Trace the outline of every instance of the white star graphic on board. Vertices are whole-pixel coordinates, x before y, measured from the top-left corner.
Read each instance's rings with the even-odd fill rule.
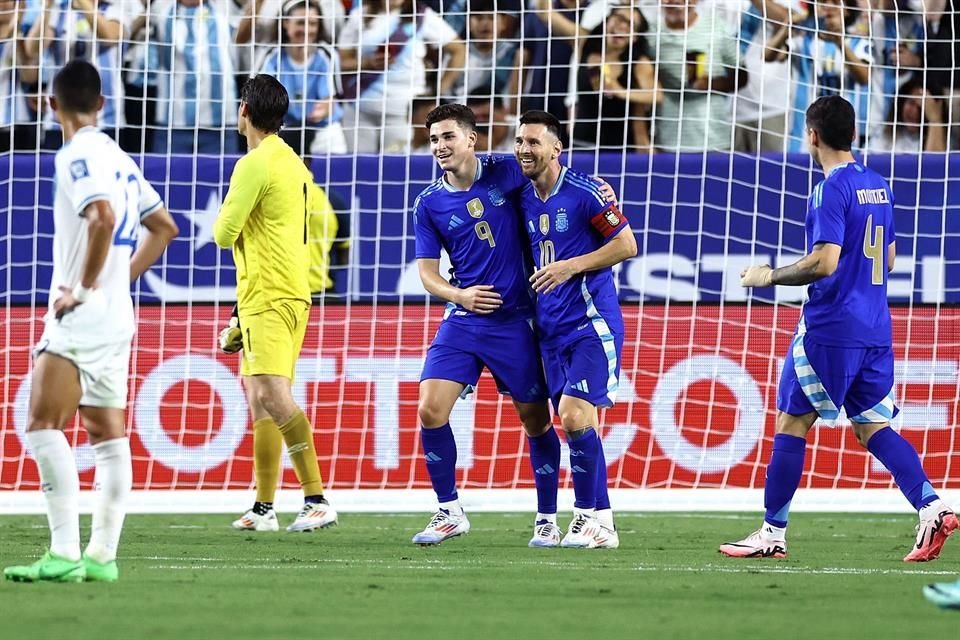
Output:
[[[194,251],[213,241],[213,227],[219,211],[220,205],[220,199],[217,191],[211,191],[205,208],[201,210],[195,210],[185,214],[191,221],[196,228],[193,235]]]

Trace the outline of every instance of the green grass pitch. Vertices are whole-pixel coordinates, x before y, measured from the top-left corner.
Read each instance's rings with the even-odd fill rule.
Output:
[[[146,638],[196,639],[464,638],[700,639],[805,638],[957,638],[960,613],[936,610],[921,597],[923,584],[960,575],[960,540],[950,540],[937,563],[906,565],[901,559],[912,543],[914,519],[908,516],[847,516],[799,514],[792,517],[788,560],[736,560],[722,558],[715,549],[720,543],[746,535],[758,522],[759,515],[697,514],[631,514],[618,517],[622,546],[617,551],[528,549],[531,516],[516,514],[473,514],[471,534],[435,548],[417,548],[408,542],[429,515],[342,515],[340,527],[307,534],[257,534],[234,532],[229,528],[230,516],[130,516],[123,536],[120,583],[73,585],[0,583],[1,637],[11,640],[67,638],[71,640]],[[39,556],[48,538],[44,517],[0,517],[0,565],[19,564]]]

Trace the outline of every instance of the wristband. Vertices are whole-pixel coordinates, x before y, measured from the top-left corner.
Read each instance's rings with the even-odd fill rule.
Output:
[[[79,284],[72,289],[72,294],[77,303],[81,304],[87,301],[93,290],[94,289],[85,287],[81,284]]]

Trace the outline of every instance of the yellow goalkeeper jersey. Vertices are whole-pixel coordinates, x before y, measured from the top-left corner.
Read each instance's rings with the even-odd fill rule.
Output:
[[[219,247],[232,247],[237,274],[237,297],[239,308],[246,314],[258,313],[274,307],[278,301],[294,299],[310,302],[310,290],[308,279],[310,264],[308,197],[313,185],[312,176],[299,156],[277,135],[270,135],[238,161],[231,177],[229,189],[214,226],[214,239]]]
[[[330,252],[335,245],[342,247],[349,246],[349,240],[338,240],[339,222],[329,199],[323,189],[314,184],[309,190],[308,206],[309,216],[309,242],[311,257],[311,264],[309,278],[309,285],[312,293],[317,294],[328,290],[334,285],[330,273]]]

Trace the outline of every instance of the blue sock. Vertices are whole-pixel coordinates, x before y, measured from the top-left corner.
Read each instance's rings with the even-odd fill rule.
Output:
[[[933,489],[923,468],[916,450],[898,433],[889,427],[885,427],[874,434],[867,443],[867,448],[891,473],[898,487],[913,507],[918,510],[937,499],[938,495]]]
[[[598,452],[596,464],[596,482],[595,491],[596,501],[595,510],[601,510],[609,509],[611,505],[608,492],[608,485],[607,466],[604,453],[602,440],[598,438]]]
[[[595,430],[591,427],[587,427],[585,432],[578,439],[573,439],[568,435],[568,441],[570,460],[570,465],[574,487],[575,499],[574,508],[587,510],[596,508],[596,466],[598,455],[599,439]]]
[[[451,502],[458,499],[456,488],[456,467],[457,453],[455,440],[449,422],[440,428],[430,429],[421,426],[420,433],[426,466],[435,492],[440,503]]]
[[[780,528],[786,527],[790,505],[802,477],[805,455],[806,439],[781,433],[775,435],[772,455],[767,468],[764,491],[765,515],[765,522]]]
[[[530,461],[534,471],[534,477],[537,493],[538,512],[544,514],[556,514],[557,508],[558,482],[561,450],[560,441],[555,429],[551,426],[546,432],[536,437],[528,437],[530,452]]]

